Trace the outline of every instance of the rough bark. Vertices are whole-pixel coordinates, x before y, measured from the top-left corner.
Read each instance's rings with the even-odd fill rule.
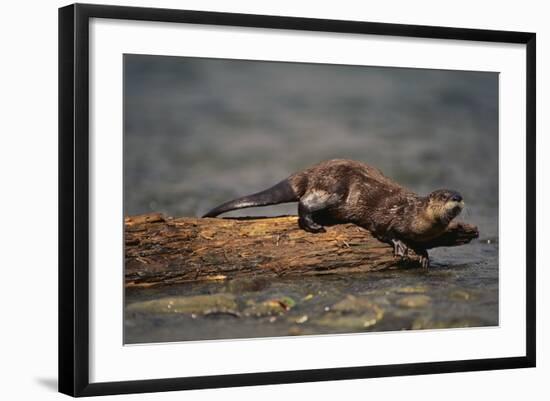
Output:
[[[326,233],[312,234],[299,229],[296,216],[265,218],[222,219],[218,218],[171,218],[158,213],[129,217],[125,218],[125,281],[127,287],[143,287],[176,283],[226,279],[255,276],[316,275],[340,273],[364,272],[418,265],[419,256],[413,252],[406,260],[393,256],[393,248],[373,238],[368,231],[352,224],[345,224],[328,227]],[[445,234],[430,244],[429,248],[440,246],[452,246],[465,244],[478,237],[477,227],[463,223],[454,223]]]

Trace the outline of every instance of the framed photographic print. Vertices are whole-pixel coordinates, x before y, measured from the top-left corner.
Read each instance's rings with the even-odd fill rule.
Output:
[[[65,394],[83,396],[529,367],[535,366],[535,33],[531,33],[256,15],[78,4],[59,9],[59,390]]]

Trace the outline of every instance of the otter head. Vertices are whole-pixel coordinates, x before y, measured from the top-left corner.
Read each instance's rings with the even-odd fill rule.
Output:
[[[441,223],[446,225],[460,213],[465,205],[462,197],[458,192],[444,189],[439,189],[429,194],[427,198],[428,203],[427,206],[427,211],[430,217]]]

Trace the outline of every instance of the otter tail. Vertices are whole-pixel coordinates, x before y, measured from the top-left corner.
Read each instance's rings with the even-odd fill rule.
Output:
[[[226,212],[239,209],[252,207],[272,205],[277,204],[297,201],[298,198],[287,179],[285,179],[272,187],[263,191],[236,199],[222,204],[206,213],[206,214],[201,217],[214,217]]]

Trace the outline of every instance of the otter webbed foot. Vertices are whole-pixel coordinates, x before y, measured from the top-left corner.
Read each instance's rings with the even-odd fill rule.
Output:
[[[306,231],[313,233],[320,233],[327,232],[325,228],[319,224],[313,221],[314,220],[310,217],[303,217],[301,215],[298,221],[300,228],[301,228]]]
[[[319,233],[326,232],[325,228],[321,225],[314,221],[313,216],[313,212],[318,212],[323,209],[325,205],[321,202],[316,203],[311,201],[311,199],[302,199],[298,205],[298,212],[299,218],[298,222],[300,227],[306,231],[313,233]]]
[[[405,243],[400,240],[394,239],[391,240],[391,241],[394,247],[394,256],[403,258],[407,256],[408,254],[408,247]]]

